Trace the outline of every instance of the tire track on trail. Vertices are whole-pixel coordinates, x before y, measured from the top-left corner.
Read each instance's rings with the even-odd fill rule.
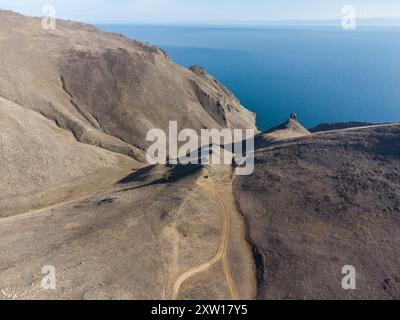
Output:
[[[210,260],[183,273],[176,279],[172,290],[171,297],[172,300],[177,300],[179,293],[181,287],[183,283],[192,277],[206,271],[216,264],[221,261],[223,266],[225,278],[230,292],[231,298],[235,300],[239,300],[239,296],[236,289],[232,276],[229,264],[227,257],[227,253],[228,241],[230,229],[230,221],[229,214],[226,209],[224,202],[215,190],[215,186],[209,182],[209,185],[203,182],[198,180],[196,184],[205,189],[213,195],[219,202],[222,209],[223,219],[223,223],[221,235],[220,245],[218,250],[215,256]]]

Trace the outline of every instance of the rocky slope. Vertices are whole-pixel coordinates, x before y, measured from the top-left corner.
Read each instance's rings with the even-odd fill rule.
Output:
[[[252,176],[235,177],[235,194],[239,209],[248,221],[249,238],[253,244],[258,271],[258,298],[263,299],[383,299],[400,298],[399,266],[400,262],[400,124],[395,124],[363,128],[332,131],[277,142],[255,153],[255,171]],[[345,265],[355,266],[357,274],[357,290],[343,290],[341,284],[343,276],[342,269]]]
[[[50,121],[40,114],[4,99],[0,97],[0,218],[9,215],[24,212],[39,207],[63,201],[99,190],[106,185],[111,184],[131,172],[132,168],[137,168],[140,164],[133,159],[93,146],[80,143],[69,133],[57,127],[54,122]]]
[[[0,216],[8,215],[70,198],[84,189],[96,190],[87,186],[89,174],[96,179],[89,184],[103,186],[99,181],[109,181],[104,175],[95,173],[104,168],[115,168],[116,177],[121,178],[121,173],[128,174],[133,167],[137,168],[138,163],[118,156],[112,152],[128,156],[139,161],[144,161],[145,137],[148,130],[156,128],[167,130],[169,120],[177,121],[179,128],[191,128],[197,130],[204,128],[255,128],[255,116],[241,105],[229,91],[198,66],[189,70],[174,64],[162,50],[118,35],[104,32],[90,25],[58,20],[56,30],[42,30],[40,18],[32,18],[0,10],[0,99],[1,123],[0,132],[3,143],[0,147],[0,166],[3,170],[0,179]],[[118,159],[123,158],[122,169],[117,165]]]
[[[167,129],[169,120],[177,120],[179,128],[191,128],[197,130],[204,128],[255,128],[255,115],[240,105],[237,99],[218,82],[199,68],[185,69],[173,63],[163,51],[153,46],[130,40],[120,35],[104,32],[92,26],[73,22],[57,20],[57,30],[44,30],[41,26],[41,19],[27,17],[0,9],[0,96],[43,115],[69,131],[81,142],[98,145],[109,150],[132,156],[138,159],[143,159],[143,150],[147,144],[145,140],[146,133],[153,128]]]

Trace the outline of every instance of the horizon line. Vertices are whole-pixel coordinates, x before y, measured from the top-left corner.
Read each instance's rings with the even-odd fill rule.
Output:
[[[114,21],[98,20],[86,21],[86,23],[91,23],[97,25],[121,25],[164,26],[240,26],[298,26],[306,26],[313,27],[323,26],[327,27],[340,25],[342,19],[286,19],[282,20],[265,20],[227,21],[206,20],[188,21],[159,21],[155,20],[137,21]],[[358,18],[358,26],[363,27],[400,27],[400,16],[396,17],[378,17]]]
[[[158,20],[124,21],[120,21],[114,17],[108,18],[104,17],[98,18],[86,16],[71,18],[72,17],[59,16],[58,19],[78,22],[96,25],[108,24],[109,25],[153,25],[164,26],[168,25],[173,26],[211,26],[215,25],[220,26],[331,26],[328,24],[334,24],[334,26],[341,21],[341,18],[319,19],[318,18],[314,19],[292,18],[288,19],[266,20],[211,20],[177,21],[169,20],[162,21]],[[360,17],[356,20],[362,22],[361,26],[380,26],[391,27],[400,26],[400,16],[370,16],[368,17]],[[0,8],[0,10],[8,11],[26,16],[40,18],[40,15],[29,15],[11,10]],[[394,24],[390,24],[390,22],[395,22]]]

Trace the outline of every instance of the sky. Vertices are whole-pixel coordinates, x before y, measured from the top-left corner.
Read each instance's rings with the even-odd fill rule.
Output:
[[[400,0],[0,0],[0,8],[14,11],[33,16],[42,16],[41,11],[44,5],[53,5],[56,9],[57,17],[61,18],[93,23],[206,23],[215,22],[219,23],[272,21],[281,20],[318,20],[341,19],[342,15],[342,7],[346,5],[352,5],[356,8],[358,18],[375,17],[400,17]]]

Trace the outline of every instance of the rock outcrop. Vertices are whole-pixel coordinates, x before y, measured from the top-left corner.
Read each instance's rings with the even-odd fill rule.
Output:
[[[289,117],[287,121],[278,126],[268,130],[259,134],[255,138],[255,149],[259,149],[264,148],[275,142],[286,139],[294,138],[304,136],[310,135],[311,133],[301,125],[298,121],[297,115],[293,112]]]

